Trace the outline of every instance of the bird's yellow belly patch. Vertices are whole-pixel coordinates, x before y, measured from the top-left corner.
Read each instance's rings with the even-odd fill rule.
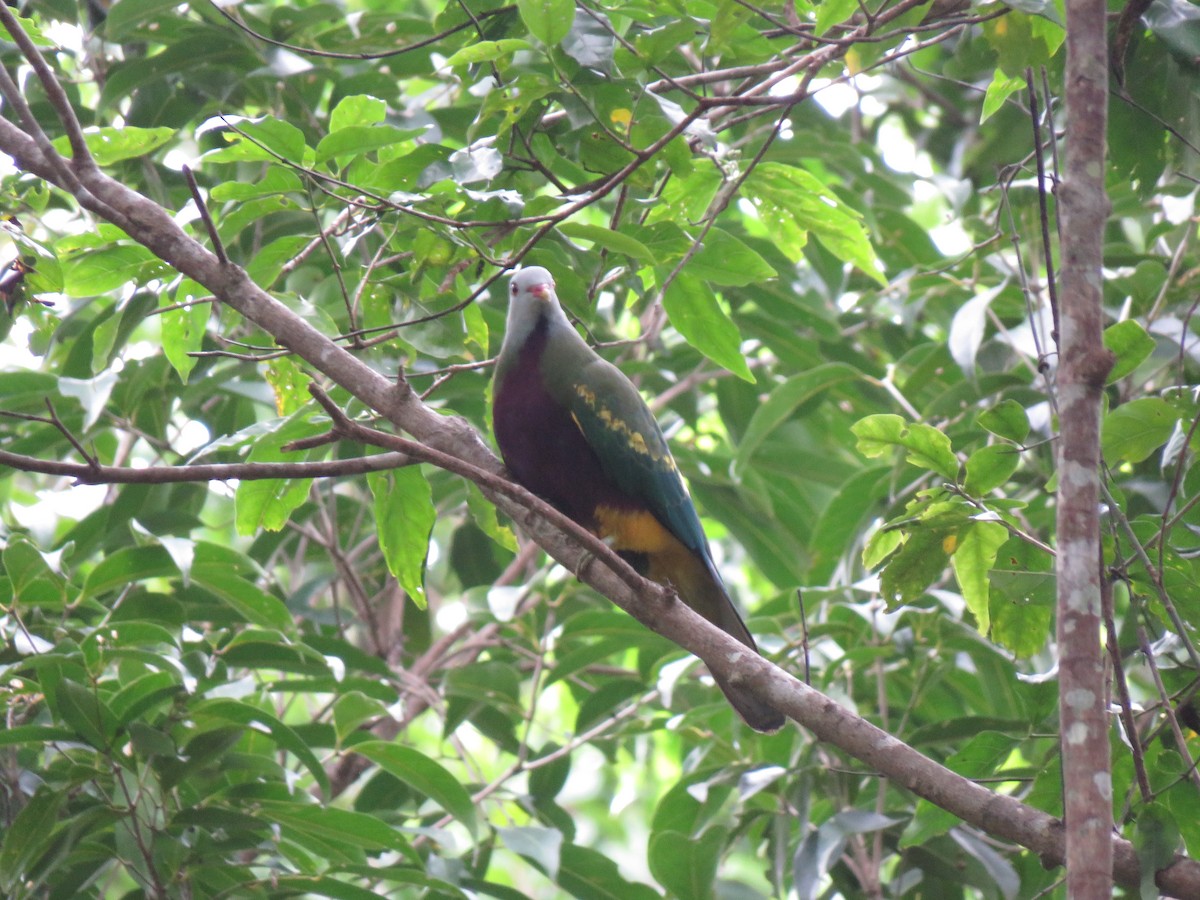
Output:
[[[677,539],[649,512],[601,506],[595,512],[600,537],[611,542],[614,550],[651,554],[663,553],[680,545]]]

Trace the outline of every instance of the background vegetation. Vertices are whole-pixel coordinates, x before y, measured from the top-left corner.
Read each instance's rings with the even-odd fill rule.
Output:
[[[3,42],[2,288],[0,690],[0,893],[15,897],[754,897],[1061,897],[1060,873],[1023,848],[953,816],[797,725],[760,737],[739,723],[694,658],[595,594],[496,515],[495,486],[367,447],[308,393],[314,381],[356,422],[381,413],[426,445],[499,471],[453,414],[488,435],[490,366],[503,332],[505,268],[520,262],[551,268],[571,316],[640,386],[668,431],[726,576],[770,659],[951,770],[1054,816],[1061,813],[1054,636],[1056,140],[1062,133],[1063,11],[1040,0],[1011,4],[656,2],[423,3],[406,0],[222,4],[121,0],[109,6],[37,0],[19,14],[44,59]],[[1198,509],[1195,181],[1200,15],[1183,0],[1113,9],[1104,342],[1115,354],[1103,426],[1114,816],[1148,872],[1200,847]],[[370,368],[343,380],[258,298],[256,284]],[[107,174],[168,212],[160,221],[89,174],[87,151]],[[176,226],[247,273],[253,285],[175,240]],[[402,382],[387,395],[370,371]],[[54,166],[50,145],[76,162]]]

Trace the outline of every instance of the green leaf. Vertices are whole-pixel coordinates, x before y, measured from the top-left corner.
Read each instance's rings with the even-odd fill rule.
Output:
[[[1,556],[4,573],[10,581],[13,598],[19,603],[31,605],[51,604],[56,606],[64,601],[65,584],[61,576],[53,571],[39,550],[23,535],[17,534],[11,537]]]
[[[358,691],[350,691],[340,695],[333,705],[333,719],[340,740],[350,735],[361,725],[369,720],[382,719],[387,713],[386,706],[377,699],[369,697]]]
[[[1050,24],[1044,19],[1035,19],[1024,13],[1015,11],[1003,17],[1003,21],[994,19],[982,24],[984,36],[997,54],[999,68],[1011,78],[1022,78],[1025,68],[1043,66],[1050,61],[1062,39],[1059,35],[1046,29],[1051,28],[1061,33],[1061,27]]]
[[[791,417],[800,406],[839,383],[861,379],[863,373],[847,363],[830,362],[794,376],[773,389],[766,399],[756,408],[739,445],[734,467],[735,476],[740,477],[747,469],[753,456],[767,437]]]
[[[1111,465],[1123,460],[1136,463],[1145,459],[1165,444],[1173,432],[1179,419],[1179,413],[1166,401],[1157,397],[1143,397],[1120,406],[1105,415],[1102,423],[1101,444],[1103,456]]]
[[[0,730],[0,747],[18,747],[25,744],[34,747],[46,744],[73,740],[77,734],[73,730],[56,726],[34,725],[17,725]]]
[[[238,485],[235,497],[236,525],[240,534],[254,534],[261,530],[278,531],[286,525],[292,513],[306,501],[313,479],[305,478],[268,478],[264,479],[244,479]],[[246,461],[260,463],[295,462],[301,454],[283,449],[291,442],[317,434],[321,427],[309,421],[307,410],[302,408],[285,419],[266,423],[256,429],[256,437]]]
[[[923,423],[907,423],[899,416],[891,414],[881,414],[866,417],[854,424],[851,429],[858,439],[857,450],[868,458],[877,458],[894,449],[904,449],[907,462],[919,467],[931,470],[949,481],[957,481],[959,465],[952,449],[950,440],[943,432]]]
[[[1193,61],[1200,55],[1200,30],[1197,26],[1197,19],[1194,5],[1183,0],[1168,0],[1168,2],[1151,4],[1142,17],[1146,25],[1163,43],[1171,52],[1182,60]]]
[[[929,841],[948,832],[961,823],[961,819],[953,813],[946,811],[924,799],[919,799],[912,818],[906,827],[898,843],[901,849],[926,846]]]
[[[985,730],[977,733],[959,750],[950,756],[945,764],[955,772],[969,779],[982,779],[998,773],[1002,764],[1006,762],[1024,739],[1024,735],[1016,735],[990,730]]]
[[[88,575],[84,582],[83,593],[84,598],[96,598],[114,589],[121,588],[153,578],[167,578],[179,575],[179,570],[168,552],[159,545],[121,549],[105,557]]]
[[[854,265],[882,285],[887,281],[876,265],[875,254],[859,214],[849,208],[817,178],[806,170],[780,163],[768,162],[759,165],[743,187],[744,193],[757,201],[759,215],[768,228],[768,234],[780,250],[796,262],[800,261],[807,233],[811,232],[839,259]]]
[[[977,419],[979,425],[997,436],[1011,441],[1017,444],[1023,444],[1030,431],[1030,423],[1024,407],[1015,400],[1006,399],[991,408],[980,413]]]
[[[632,698],[641,696],[644,692],[644,686],[640,681],[633,679],[612,679],[592,692],[580,703],[573,727],[574,733],[583,733],[599,722],[607,719]]]
[[[513,54],[522,50],[528,50],[533,48],[532,44],[524,40],[518,39],[506,38],[501,40],[489,41],[481,41],[458,50],[446,60],[446,66],[455,66],[491,62]]]
[[[175,136],[175,129],[165,127],[145,128],[125,125],[120,127],[107,127],[85,130],[84,137],[89,151],[99,166],[108,166],[118,162],[143,156],[166,144]],[[68,158],[72,157],[69,141],[64,135],[53,142],[56,149]]]
[[[291,416],[303,409],[312,400],[307,388],[311,382],[311,378],[294,358],[286,355],[269,361],[264,372],[264,379],[272,390],[277,411],[286,416]]]
[[[512,552],[516,552],[518,547],[516,539],[511,529],[500,524],[495,505],[482,496],[476,484],[467,484],[467,504],[473,519],[480,529],[494,542],[501,547]]]
[[[555,829],[532,826],[522,827],[498,827],[497,832],[505,846],[513,852],[529,860],[549,877],[551,881],[557,880],[563,837],[562,831]]]
[[[282,161],[303,164],[311,154],[306,145],[304,135],[297,127],[282,119],[271,117],[252,119],[231,117],[225,119],[231,130],[222,131],[221,135],[230,145],[205,154],[204,161],[209,162]]]
[[[1142,877],[1140,895],[1145,900],[1154,900],[1161,895],[1155,885],[1155,872],[1171,864],[1179,847],[1181,837],[1179,827],[1168,809],[1160,803],[1154,803],[1140,809],[1137,814],[1133,842],[1138,858]]]
[[[56,712],[68,726],[74,730],[78,739],[101,751],[108,751],[117,726],[117,718],[97,694],[95,690],[64,677],[57,684],[54,691],[48,693],[47,698]]]
[[[853,835],[875,832],[891,827],[902,820],[863,810],[845,810],[834,815],[805,837],[798,848],[793,859],[793,873],[794,889],[799,900],[815,900],[822,895],[819,888],[826,874],[840,858],[848,838]]]
[[[109,699],[109,705],[119,724],[124,726],[153,707],[166,701],[184,689],[174,673],[159,671],[146,674],[123,685],[120,690]],[[166,637],[152,641],[148,640],[138,641],[139,644],[161,643],[168,646],[172,645],[171,635],[167,633]],[[129,629],[122,629],[121,640],[125,646],[135,646],[135,642],[129,639]],[[156,627],[149,623],[130,623],[143,628]]]
[[[1006,285],[1002,283],[978,293],[959,306],[952,317],[947,343],[947,347],[952,357],[968,378],[974,380],[976,376],[976,357],[986,334],[988,319],[988,311],[993,302],[1001,293]]]
[[[99,323],[93,333],[92,350],[92,374],[96,375],[108,368],[116,355],[126,344],[135,329],[152,313],[158,302],[156,294],[146,291],[140,291],[123,305],[118,315],[114,315]]]
[[[756,284],[777,277],[778,273],[760,254],[738,238],[718,228],[712,228],[705,237],[701,247],[688,263],[687,272],[690,277],[722,286],[744,286]]]
[[[367,94],[357,94],[343,97],[330,114],[329,129],[331,134],[350,127],[375,125],[385,121],[387,114],[387,103],[383,100]]]
[[[975,497],[982,497],[1006,483],[1015,471],[1020,461],[1020,452],[1018,448],[1003,444],[993,444],[981,448],[970,454],[965,464],[966,475],[963,485],[967,493]]]
[[[307,768],[318,786],[327,793],[329,789],[329,782],[324,767],[303,739],[290,727],[271,714],[250,704],[228,699],[203,701],[193,707],[193,715],[244,726],[257,726],[265,731],[279,748],[292,754]]]
[[[33,269],[25,275],[25,285],[32,294],[61,292],[64,284],[61,264],[55,251],[41,241],[25,233],[19,226],[4,229],[4,235],[8,237],[19,250],[21,259],[26,266]]]
[[[1003,107],[1009,97],[1026,87],[1026,82],[1023,76],[1011,77],[998,68],[994,71],[992,79],[987,88],[981,109],[980,124],[984,123]]]
[[[1130,374],[1153,353],[1156,345],[1154,340],[1137,321],[1130,319],[1112,325],[1105,329],[1103,336],[1104,346],[1115,355],[1116,361],[1112,370],[1108,376],[1107,383],[1112,384]]]
[[[60,811],[68,798],[67,792],[43,787],[37,790],[5,830],[0,851],[0,885],[10,897],[25,893],[20,889],[31,868],[56,836],[56,825]]]
[[[162,19],[174,16],[177,5],[173,0],[123,0],[118,4],[114,4],[107,12],[104,22],[104,40],[117,41],[135,38],[139,26],[150,24]]]
[[[354,745],[351,751],[369,759],[415,790],[433,800],[475,834],[478,827],[475,808],[470,796],[461,784],[444,766],[413,748],[398,744],[381,741],[369,741]]]
[[[368,126],[349,126],[325,136],[317,145],[315,160],[319,164],[338,157],[360,156],[373,150],[407,141],[423,133],[425,129],[401,129],[388,125],[381,124]]]
[[[481,311],[479,304],[470,304],[462,310],[463,322],[466,331],[468,343],[473,344],[483,357],[487,355],[489,332],[488,324]]]
[[[211,308],[207,302],[193,302],[186,306],[174,306],[160,315],[162,344],[165,355],[184,383],[199,360],[191,354],[201,351],[207,331]]]
[[[367,478],[374,500],[377,537],[389,570],[418,606],[424,607],[424,578],[430,538],[437,515],[429,485],[419,467],[409,466],[389,472],[370,473]]]
[[[886,484],[892,469],[887,466],[875,466],[859,470],[839,486],[819,515],[809,542],[813,557],[813,572],[816,583],[821,583],[838,564],[847,548],[853,546],[870,514],[881,507],[886,497]],[[864,563],[871,569],[896,547],[884,548],[884,554],[871,563]],[[875,533],[872,540],[884,535],[899,536],[898,532],[881,530]]]
[[[569,896],[594,900],[659,900],[660,895],[647,885],[629,881],[623,877],[612,858],[595,850],[572,843],[567,843],[562,847],[558,884]]]
[[[656,880],[674,896],[684,900],[708,900],[714,896],[713,890],[722,853],[728,834],[725,828],[714,826],[705,830],[698,838],[675,831],[663,831],[652,834],[647,852],[650,869]]]
[[[222,653],[222,660],[229,665],[251,669],[265,669],[273,671],[320,676],[330,674],[329,665],[321,656],[302,644],[290,644],[278,631],[243,631],[226,646]]]
[[[105,410],[118,377],[117,373],[107,371],[89,379],[79,379],[62,376],[59,380],[58,390],[61,395],[78,401],[83,410],[83,426],[85,430],[92,428]]]
[[[651,250],[635,238],[621,232],[595,225],[568,222],[558,226],[558,231],[568,237],[589,241],[598,246],[611,251],[624,254],[643,262],[655,261]]]
[[[1056,579],[1053,572],[1030,572],[995,568],[990,572],[991,590],[990,603],[991,639],[1020,658],[1027,658],[1043,650],[1047,641],[1047,636],[1053,633],[1052,620],[1055,602]]]
[[[368,850],[389,850],[414,859],[415,854],[410,844],[401,831],[373,816],[331,806],[322,806],[309,802],[284,802],[261,799],[258,803],[265,821],[336,843],[346,841]]]
[[[835,25],[843,22],[860,9],[856,0],[827,0],[817,5],[816,14],[815,35],[820,36],[824,35]]]
[[[575,6],[571,0],[518,0],[518,11],[525,26],[536,38],[548,47],[555,47],[567,36],[575,19]]]
[[[918,526],[911,531],[898,552],[888,562],[881,575],[881,593],[890,608],[917,601],[944,571],[949,560],[947,544],[948,536],[943,530]]]
[[[970,523],[959,532],[956,545],[951,560],[961,592],[968,608],[974,616],[980,633],[986,635],[990,628],[989,592],[989,574],[996,561],[997,552],[1008,538],[1008,530],[999,522],[978,520]]]
[[[1009,5],[1015,9],[1033,16],[1040,16],[1052,23],[1061,26],[1062,20],[1056,0],[1015,0]]]
[[[291,235],[272,242],[259,249],[255,256],[246,266],[246,271],[253,281],[265,290],[270,290],[275,284],[285,265],[293,261],[301,250],[310,242],[303,235]],[[293,359],[282,357],[278,359],[288,359],[293,366],[299,367],[299,363]]]
[[[680,274],[670,285],[663,300],[663,306],[676,330],[694,347],[714,362],[748,382],[754,383],[754,378],[741,351],[741,337],[736,325],[720,305],[714,293],[704,284],[688,276]]]
[[[54,47],[55,43],[43,33],[39,24],[39,20],[33,17],[22,17],[14,11],[12,15],[21,30],[39,47],[48,48]],[[10,35],[8,27],[0,23],[0,34]]]
[[[214,186],[209,193],[210,200],[219,202],[234,201],[243,201],[282,194],[303,193],[303,185],[298,176],[292,169],[279,165],[269,165],[262,177],[251,181],[229,181]],[[307,244],[307,239],[299,245]],[[251,265],[258,260],[251,260]]]
[[[191,575],[195,584],[213,593],[246,622],[268,628],[273,628],[285,633],[289,633],[294,629],[291,615],[282,601],[264,591],[256,585],[222,566],[206,564],[198,564],[193,567]]]
[[[64,289],[67,294],[74,297],[92,297],[112,291],[129,283],[137,281],[148,265],[161,266],[149,251],[139,245],[121,244],[94,251],[68,257],[64,262]]]
[[[377,900],[384,890],[383,883],[396,883],[413,886],[414,896],[444,897],[469,896],[448,883],[409,869],[400,870],[379,866],[348,866],[344,867],[349,873],[361,868],[360,877],[380,886],[373,890],[365,888],[331,875],[314,876],[306,875],[271,875],[272,891],[281,896],[307,896],[340,900]],[[419,893],[415,888],[433,889]],[[481,890],[480,895],[486,896],[489,892]],[[464,886],[470,881],[464,878]]]

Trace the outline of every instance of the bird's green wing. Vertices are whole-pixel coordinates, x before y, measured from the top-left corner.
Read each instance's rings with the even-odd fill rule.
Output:
[[[709,563],[709,552],[700,521],[660,428],[635,386],[616,367],[601,359],[597,358],[581,368],[571,385],[570,409],[588,443],[597,455],[606,474],[622,492],[644,505],[681,543]]]

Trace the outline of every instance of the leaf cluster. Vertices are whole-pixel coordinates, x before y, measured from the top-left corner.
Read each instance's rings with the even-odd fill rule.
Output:
[[[977,4],[938,19],[922,4],[696,2],[440,4],[403,0],[217,5],[124,0],[105,8],[44,0],[21,20],[59,78],[99,166],[159,204],[266,290],[380,373],[402,373],[430,407],[489,432],[489,367],[502,335],[505,266],[546,265],[579,328],[636,380],[665,426],[729,582],[766,654],[931,758],[1053,814],[1061,811],[1053,667],[1056,468],[1054,146],[1061,122],[1062,16],[1053,3]],[[319,376],[287,346],[63,190],[21,170],[0,168],[0,262],[21,261],[1,314],[0,699],[0,892],[13,896],[801,896],[1052,896],[1055,878],[1033,854],[994,841],[797,729],[758,737],[739,723],[691,657],[586,590],[517,537],[476,485],[427,466],[319,478],[287,472],[292,463],[353,464],[370,450],[328,437],[330,421],[305,388]],[[1200,852],[1197,774],[1197,520],[1194,189],[1196,129],[1193,30],[1158,12],[1132,30],[1110,132],[1105,342],[1116,358],[1103,422],[1114,700],[1127,714],[1114,734],[1114,810],[1148,863]],[[97,486],[35,471],[29,460],[147,470],[145,479]],[[41,82],[23,75],[26,105],[61,153],[72,147]],[[190,482],[157,477],[158,470],[200,464],[258,466],[258,477]],[[340,385],[330,394],[353,419],[374,414]],[[3,42],[0,63],[17,73],[21,54]]]

